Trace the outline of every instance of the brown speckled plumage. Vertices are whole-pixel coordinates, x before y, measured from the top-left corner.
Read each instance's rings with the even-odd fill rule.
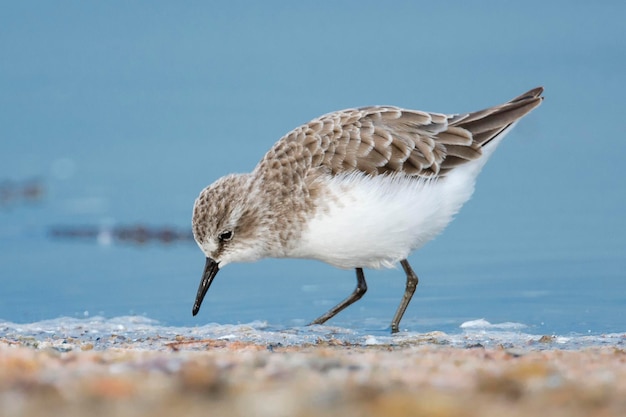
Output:
[[[272,177],[278,172],[264,173],[287,165],[291,171],[297,165],[296,174],[306,175],[310,169],[325,171],[333,175],[357,170],[371,175],[400,173],[410,176],[441,176],[454,167],[482,156],[481,148],[504,129],[540,104],[542,88],[536,88],[504,104],[476,112],[457,115],[449,115],[412,110],[407,110],[389,106],[366,107],[358,109],[350,109],[327,114],[295,129],[279,140],[257,166],[256,171]]]

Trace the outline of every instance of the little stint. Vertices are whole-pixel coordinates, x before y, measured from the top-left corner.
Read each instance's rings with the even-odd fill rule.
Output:
[[[404,294],[391,323],[391,332],[398,332],[400,322],[418,284],[418,278],[406,259],[410,253],[421,247],[443,230],[473,193],[476,177],[499,143],[518,121],[541,103],[543,88],[537,87],[501,105],[476,112],[450,115],[382,106],[343,110],[327,114],[295,129],[279,140],[267,153],[251,173],[230,175],[220,178],[201,192],[194,205],[192,224],[195,239],[206,257],[206,263],[193,308],[193,316],[197,314],[207,291],[219,270],[230,263],[255,261],[267,257],[316,259],[341,268],[356,269],[357,287],[350,296],[310,324],[322,324],[362,297],[367,289],[363,268],[391,268],[399,262],[407,276]]]

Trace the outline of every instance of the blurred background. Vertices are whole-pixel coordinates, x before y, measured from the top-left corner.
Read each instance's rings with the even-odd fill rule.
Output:
[[[510,134],[479,176],[475,195],[443,234],[409,258],[421,281],[401,326],[412,331],[453,330],[466,320],[484,318],[489,321],[524,323],[534,332],[624,332],[626,312],[626,139],[623,125],[626,91],[626,3],[622,2],[530,1],[518,2],[435,2],[321,1],[213,2],[114,1],[97,3],[28,1],[3,3],[0,19],[0,321],[29,322],[60,317],[143,315],[167,324],[190,326],[211,322],[240,324],[260,319],[279,326],[303,325],[349,294],[355,285],[354,271],[343,271],[312,260],[272,260],[229,266],[220,272],[196,318],[190,313],[205,258],[189,237],[192,205],[201,189],[226,173],[250,171],[276,140],[295,127],[319,115],[344,108],[380,104],[451,113],[471,111],[503,102],[537,85],[544,85],[546,101]],[[368,294],[331,323],[366,330],[386,329],[404,290],[404,274],[400,270],[366,271]]]

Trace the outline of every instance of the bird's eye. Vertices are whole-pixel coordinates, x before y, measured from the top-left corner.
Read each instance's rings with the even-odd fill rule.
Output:
[[[222,242],[228,241],[232,239],[233,233],[232,231],[225,231],[221,233],[220,233],[218,237],[219,241]]]

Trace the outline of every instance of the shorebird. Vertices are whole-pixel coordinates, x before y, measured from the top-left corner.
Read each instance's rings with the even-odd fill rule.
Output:
[[[363,268],[390,268],[400,263],[406,275],[406,289],[391,323],[391,333],[398,332],[400,322],[418,284],[418,278],[407,260],[408,256],[442,231],[473,193],[476,178],[487,160],[515,123],[541,103],[543,88],[537,87],[503,104],[475,112],[460,114],[445,114],[403,109],[391,106],[377,106],[343,110],[324,115],[295,129],[276,142],[251,173],[226,175],[202,190],[194,205],[192,223],[194,238],[207,259],[192,312],[196,315],[213,280],[220,269],[233,262],[252,262],[266,257],[316,259],[340,268],[356,270],[357,286],[347,298],[310,324],[322,324],[362,297],[367,289]]]

